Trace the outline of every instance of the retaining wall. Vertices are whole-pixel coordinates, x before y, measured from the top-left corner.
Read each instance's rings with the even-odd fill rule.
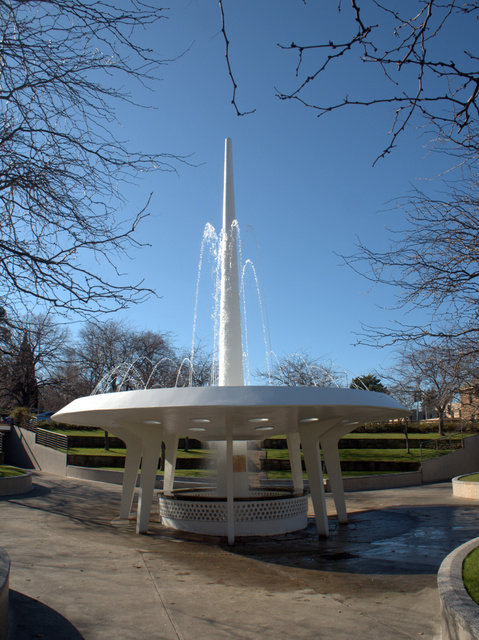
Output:
[[[35,442],[35,433],[17,426],[13,426],[8,438],[4,438],[5,463],[14,465],[24,469],[35,469],[42,470],[57,475],[66,475],[66,454],[62,452],[40,445]]]
[[[464,560],[469,553],[479,546],[479,538],[475,538],[457,548],[445,558],[440,567],[438,574],[438,587],[441,600],[441,612],[442,640],[479,640],[479,606],[469,595],[464,586],[462,574],[462,568]]]
[[[362,491],[420,485],[422,481],[421,471],[415,471],[411,472],[386,474],[366,476],[343,477],[343,485],[345,491]],[[325,483],[327,492],[331,491],[328,478]]]
[[[68,477],[114,484],[123,485],[123,470],[119,471],[107,469],[98,469],[73,466],[68,465],[65,473]],[[198,484],[205,485],[209,484],[208,478],[188,478],[175,475],[175,488],[188,488],[198,486]],[[161,490],[163,487],[163,475],[157,475],[156,479],[155,488]],[[140,480],[140,475],[138,476],[136,485],[139,486]]]
[[[427,460],[422,463],[422,483],[431,483],[449,480],[457,476],[479,471],[479,434],[464,438],[464,448],[458,450],[445,455]]]

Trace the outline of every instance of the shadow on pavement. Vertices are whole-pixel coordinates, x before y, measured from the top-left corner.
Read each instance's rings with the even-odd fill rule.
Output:
[[[18,493],[9,495],[5,495],[0,497],[0,501],[12,500],[34,498],[42,497],[49,494],[51,491],[51,489],[41,485],[37,485],[33,480],[32,488],[31,490],[23,493]]]
[[[11,619],[8,638],[15,640],[30,640],[38,638],[45,638],[57,640],[85,640],[79,632],[69,621],[57,612],[44,604],[17,591],[9,590]]]

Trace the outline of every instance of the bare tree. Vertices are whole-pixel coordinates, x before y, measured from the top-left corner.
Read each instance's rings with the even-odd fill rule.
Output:
[[[74,363],[67,360],[58,363],[57,367],[49,381],[49,384],[44,386],[41,390],[40,401],[41,403],[40,410],[57,411],[71,402],[76,398],[88,395],[91,391],[91,386],[85,376],[81,367]]]
[[[256,373],[257,376],[266,380],[273,385],[296,386],[312,386],[327,387],[336,386],[338,380],[342,380],[343,374],[332,364],[323,362],[318,358],[314,358],[303,352],[297,352],[277,360],[270,371],[260,371]]]
[[[275,89],[278,99],[298,101],[320,117],[335,111],[354,108],[388,106],[393,108],[390,140],[377,159],[390,153],[397,144],[398,139],[408,126],[431,125],[440,140],[452,141],[470,150],[477,150],[477,137],[470,128],[477,124],[479,103],[478,0],[413,0],[395,5],[377,0],[351,0],[347,3],[339,0],[337,17],[333,25],[323,19],[317,31],[322,34],[316,41],[304,41],[300,32],[292,33],[292,42],[277,44],[286,54],[294,55],[297,61],[294,80],[282,79],[281,84],[293,84],[293,90]],[[238,88],[230,60],[230,41],[228,35],[223,1],[219,0],[227,70],[233,86],[232,103],[238,115],[246,115],[255,111],[239,111],[236,94]],[[357,88],[352,92],[348,75],[341,72],[353,64],[359,76],[364,71],[364,80],[356,83]],[[329,91],[330,99],[326,98],[322,81],[327,82],[332,73],[335,79],[336,96]]]
[[[447,340],[440,340],[432,342],[424,342],[420,345],[413,343],[407,346],[401,351],[395,371],[398,372],[391,381],[391,394],[404,400],[409,399],[408,405],[412,406],[419,393],[422,401],[430,408],[434,408],[438,415],[438,435],[444,435],[444,420],[447,408],[459,394],[460,388],[470,379],[476,360],[469,358],[458,352],[456,345]]]
[[[201,342],[195,346],[193,358],[190,351],[179,352],[177,356],[178,368],[175,386],[209,386],[213,376],[213,360],[211,352],[205,349]]]
[[[405,213],[404,229],[391,230],[391,242],[384,251],[372,250],[359,241],[357,253],[345,258],[346,262],[375,284],[385,284],[394,288],[397,302],[395,308],[407,312],[420,309],[421,313],[421,324],[401,323],[397,322],[390,326],[379,328],[366,327],[360,343],[375,345],[390,345],[401,341],[422,340],[426,337],[435,338],[447,337],[460,342],[457,348],[464,349],[467,341],[470,349],[479,342],[479,237],[477,231],[479,227],[479,187],[473,175],[460,183],[445,186],[446,191],[434,197],[417,191],[401,205]]]
[[[373,282],[393,286],[397,293],[397,309],[406,313],[419,309],[427,315],[419,324],[395,322],[392,326],[366,329],[360,343],[378,346],[446,337],[462,342],[467,335],[469,346],[478,342],[479,322],[478,206],[477,165],[479,154],[479,0],[415,0],[394,4],[378,0],[352,0],[348,3],[339,0],[337,21],[324,20],[318,26],[318,37],[305,42],[300,31],[293,34],[292,42],[279,45],[286,55],[297,59],[295,79],[281,77],[281,85],[294,88],[276,90],[280,100],[299,102],[320,117],[336,111],[381,107],[391,110],[392,121],[388,141],[377,159],[390,154],[408,127],[418,127],[431,133],[432,149],[450,154],[453,166],[463,169],[457,183],[437,182],[435,194],[418,191],[400,203],[406,215],[402,228],[391,230],[390,244],[382,250],[372,249],[359,241],[357,253],[345,258],[346,262]],[[233,84],[233,103],[237,112],[236,97],[238,88],[229,58],[229,42],[223,4],[220,0],[221,26],[226,45],[227,70]],[[350,73],[341,73],[352,65],[357,73],[357,81],[350,87]],[[334,88],[327,83],[334,76]]]
[[[48,315],[31,315],[21,318],[4,318],[4,329],[1,340],[0,377],[0,393],[3,401],[10,409],[17,406],[37,409],[44,404],[43,399],[47,389],[55,383],[59,366],[63,363],[69,336],[67,329],[57,323]]]
[[[124,323],[111,320],[101,323],[91,321],[87,322],[80,331],[78,343],[71,351],[69,361],[80,368],[90,392],[102,381],[102,391],[126,390],[136,387],[175,386],[178,366],[175,352],[167,335],[149,331],[136,331]]]
[[[135,103],[131,93],[121,87],[136,81],[141,87],[153,79],[163,61],[152,51],[140,45],[136,33],[164,18],[164,11],[153,4],[136,0],[128,0],[120,5],[104,1],[74,0],[0,0],[0,297],[5,305],[27,308],[32,299],[59,310],[86,314],[123,308],[141,300],[151,292],[140,283],[124,283],[117,265],[125,252],[137,244],[132,234],[146,210],[128,214],[129,220],[121,224],[118,214],[122,201],[120,183],[130,182],[141,172],[157,169],[172,171],[175,157],[169,154],[137,153],[116,135],[119,129],[115,111],[117,101]]]

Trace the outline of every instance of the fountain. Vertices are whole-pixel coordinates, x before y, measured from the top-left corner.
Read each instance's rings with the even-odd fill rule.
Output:
[[[243,386],[243,354],[241,332],[231,140],[226,138],[225,153],[221,279],[219,360],[219,385],[212,387],[188,387],[139,390],[100,394],[77,399],[56,413],[52,419],[63,423],[99,427],[119,436],[127,444],[120,519],[129,519],[140,463],[141,473],[136,528],[137,533],[147,532],[162,442],[166,450],[163,489],[159,500],[160,516],[166,526],[202,534],[227,536],[230,544],[234,543],[235,536],[279,534],[306,528],[308,495],[304,488],[301,458],[302,448],[318,532],[325,536],[329,534],[320,451],[321,446],[339,521],[345,524],[347,517],[338,449],[339,439],[361,424],[406,416],[410,413],[388,395],[355,389],[307,387]],[[292,471],[292,491],[250,488],[248,474],[247,441],[261,441],[273,435],[286,435]],[[219,454],[216,486],[193,491],[174,490],[174,476],[179,435],[193,436],[203,442],[216,442]]]

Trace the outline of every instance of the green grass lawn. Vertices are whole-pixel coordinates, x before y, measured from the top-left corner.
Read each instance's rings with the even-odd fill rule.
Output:
[[[104,437],[105,431],[100,429],[90,430],[74,429],[70,429],[62,427],[57,427],[50,424],[50,425],[43,427],[52,432],[67,435],[75,436],[100,437]],[[111,437],[114,437],[113,434],[110,434]]]
[[[60,427],[51,424],[44,427],[56,433],[75,436],[81,436],[104,437],[104,430],[100,429],[85,430],[79,429]],[[381,433],[367,432],[369,433],[353,432],[345,436],[345,438],[370,439],[400,439],[405,440],[404,430],[399,432]],[[408,433],[408,438],[414,440],[433,440],[439,437],[437,432],[425,432],[423,433]],[[285,435],[275,435],[267,439],[284,439]],[[452,439],[458,439],[461,435],[451,434]],[[109,433],[110,437],[115,437],[114,434]],[[447,433],[445,437],[450,436]]]
[[[340,460],[349,461],[349,460],[399,462],[421,462],[420,448],[411,449],[409,454],[405,449],[367,449],[339,449]],[[265,449],[268,459],[289,460],[289,455],[287,449]],[[436,449],[423,449],[422,456],[422,460],[436,457]],[[447,453],[447,450],[439,451],[439,454]]]
[[[177,469],[174,476],[181,477],[206,478],[212,478],[217,476],[214,470],[202,469]],[[113,467],[99,467],[99,469],[111,471],[118,471],[123,472],[123,468]],[[158,470],[157,475],[162,476],[164,471]],[[141,468],[139,472],[141,475]]]
[[[342,471],[342,477],[358,477],[362,476],[385,475],[393,473],[389,471]],[[292,475],[290,471],[282,471],[272,470],[267,472],[267,480],[292,480]],[[307,475],[305,471],[303,471],[303,479],[307,481]],[[177,475],[185,475],[181,470],[177,470]],[[324,479],[328,479],[328,474],[324,472],[323,477]]]
[[[463,565],[463,579],[465,587],[472,599],[479,604],[479,548],[475,548],[465,559]]]
[[[360,432],[352,432],[343,437],[347,439],[398,439],[405,440],[406,438],[404,431],[398,432],[383,432],[379,433],[371,432],[364,433]],[[445,436],[439,436],[437,432],[421,432],[408,433],[408,438],[416,440],[433,440],[442,437],[452,437],[452,439],[460,439],[460,434],[452,433]],[[278,436],[274,435],[267,439],[284,439],[285,436]],[[473,433],[463,435],[474,435]]]
[[[397,462],[420,462],[421,458],[419,449],[414,449],[408,454],[405,449],[339,449],[340,459],[346,461],[353,460]],[[102,447],[69,447],[68,454],[85,455],[124,456],[126,452],[126,448],[114,447],[106,450]],[[214,457],[215,453],[212,449],[190,449],[187,453],[180,448],[177,454],[179,458],[207,458]],[[289,454],[287,449],[266,449],[268,459],[289,460]],[[436,453],[435,449],[424,449],[422,455],[422,459],[426,459],[436,457]],[[446,453],[446,451],[438,452],[441,453]]]
[[[23,475],[26,473],[22,470],[15,467],[10,466],[6,465],[0,465],[0,477],[13,477]]]
[[[81,455],[114,456],[125,456],[126,449],[124,448],[110,447],[109,451],[100,447],[68,447],[68,454]]]
[[[101,447],[69,447],[68,452],[70,454],[82,455],[115,456],[125,456],[127,448],[111,447],[108,451]],[[207,449],[190,449],[187,453],[180,448],[177,453],[177,457],[182,458],[206,458],[214,455],[214,451]]]
[[[479,473],[474,473],[476,474],[470,474],[466,476],[459,478],[459,480],[469,482],[479,482]]]

